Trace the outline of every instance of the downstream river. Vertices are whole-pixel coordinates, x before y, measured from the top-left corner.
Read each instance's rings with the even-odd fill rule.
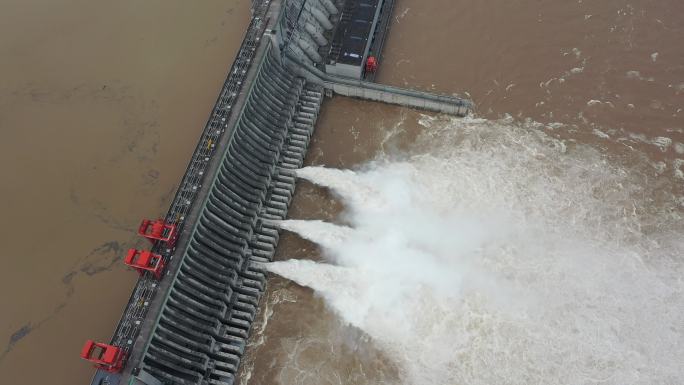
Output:
[[[684,371],[675,357],[684,355],[683,259],[684,207],[684,45],[684,3],[676,1],[520,1],[498,2],[435,0],[428,1],[398,0],[377,78],[378,82],[470,97],[478,106],[474,118],[452,119],[384,105],[338,98],[324,105],[305,165],[356,171],[337,174],[321,168],[308,169],[300,183],[288,217],[309,222],[287,222],[281,240],[266,297],[243,369],[241,385],[400,384],[667,384],[684,382]],[[323,226],[321,220],[357,229]]]

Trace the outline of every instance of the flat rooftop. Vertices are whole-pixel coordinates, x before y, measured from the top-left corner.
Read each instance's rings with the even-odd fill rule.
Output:
[[[330,59],[338,63],[347,64],[357,66],[361,65],[369,39],[371,38],[372,28],[377,8],[380,0],[348,0],[347,5],[344,10],[340,24],[335,32],[333,39],[333,45],[340,47],[339,53]]]

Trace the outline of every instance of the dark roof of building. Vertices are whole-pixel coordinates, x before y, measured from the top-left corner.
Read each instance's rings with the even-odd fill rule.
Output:
[[[354,65],[361,65],[368,41],[371,37],[372,30],[371,30],[378,5],[380,0],[350,0],[345,8],[341,21],[335,33],[333,40],[333,47],[339,47],[339,54],[330,58],[339,63]]]

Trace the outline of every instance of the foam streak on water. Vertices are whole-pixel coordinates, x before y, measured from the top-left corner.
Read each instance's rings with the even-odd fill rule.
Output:
[[[354,231],[345,231],[344,239],[332,237],[340,230],[332,224],[291,222],[287,228],[328,247],[334,265],[295,260],[268,264],[267,269],[317,291],[340,317],[367,333],[401,369],[406,384],[684,384],[684,314],[681,221],[674,195],[654,206],[655,191],[638,169],[626,170],[614,165],[590,148],[559,143],[537,131],[518,128],[507,123],[465,119],[437,123],[416,143],[416,150],[406,162],[378,162],[359,172],[312,168],[301,169],[298,175],[337,192],[348,206]]]

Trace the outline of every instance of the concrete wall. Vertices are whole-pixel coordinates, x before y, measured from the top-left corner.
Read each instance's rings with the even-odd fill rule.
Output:
[[[326,90],[332,90],[335,94],[420,109],[459,116],[466,116],[473,108],[472,103],[468,100],[453,96],[448,96],[390,86],[328,74],[304,63],[298,58],[289,54],[285,58],[285,63],[290,70],[305,78],[309,82],[323,86]]]
[[[363,66],[355,66],[347,64],[339,63],[333,64],[326,64],[326,72],[329,74],[357,79],[362,79],[363,69],[362,71]]]
[[[220,164],[214,173],[188,241],[180,257],[179,266],[164,297],[159,314],[148,338],[134,378],[139,383],[151,385],[155,383],[194,385],[233,385],[265,282],[265,275],[256,264],[271,261],[280,236],[271,221],[284,219],[295,188],[295,179],[292,171],[301,167],[322,100],[322,87],[310,84],[287,70],[280,62],[268,39],[263,39],[265,55],[256,58],[259,62],[253,77],[248,77],[249,89],[244,95],[246,100],[230,133],[230,140],[224,148]]]
[[[371,83],[359,82],[355,84],[335,82],[330,81],[325,83],[325,88],[330,89],[335,93],[344,96],[353,97],[403,106],[460,116],[465,116],[469,111],[471,107],[469,102],[456,98],[435,95],[423,92],[403,89]]]

